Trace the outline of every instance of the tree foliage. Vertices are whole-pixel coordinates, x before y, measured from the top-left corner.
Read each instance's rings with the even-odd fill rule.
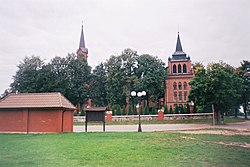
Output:
[[[222,62],[219,63],[209,64],[206,70],[203,68],[197,71],[196,75],[190,82],[191,88],[189,96],[189,100],[194,102],[196,109],[203,111],[211,110],[212,103],[216,112],[221,114],[222,118],[223,118],[224,113],[230,109],[235,107],[241,94],[242,88],[242,79],[239,77],[234,68],[227,64]]]
[[[250,62],[248,61],[243,61],[242,63],[241,61],[241,66],[237,68],[237,71],[239,75],[243,80],[243,87],[240,99],[239,100],[239,104],[243,106],[243,110],[245,115],[245,119],[247,119],[248,105],[249,107],[250,97]]]

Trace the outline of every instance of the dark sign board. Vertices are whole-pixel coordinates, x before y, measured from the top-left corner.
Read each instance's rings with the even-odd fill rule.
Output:
[[[87,133],[87,123],[90,122],[103,122],[103,131],[105,131],[105,121],[106,107],[95,107],[91,108],[86,108],[84,109],[86,114],[85,126],[85,130]]]

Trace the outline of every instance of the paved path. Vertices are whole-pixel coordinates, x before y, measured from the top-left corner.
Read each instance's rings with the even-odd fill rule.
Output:
[[[234,123],[223,125],[218,125],[214,126],[207,124],[151,124],[141,125],[143,133],[144,132],[165,131],[171,131],[190,130],[200,129],[211,128],[222,128],[227,129],[246,130],[250,130],[250,122],[249,120],[247,121],[238,123]],[[138,125],[106,125],[106,132],[137,132],[138,128]],[[102,130],[102,125],[97,125],[93,126],[88,126],[88,132],[101,132]],[[84,132],[85,130],[85,126],[74,126],[74,132]]]

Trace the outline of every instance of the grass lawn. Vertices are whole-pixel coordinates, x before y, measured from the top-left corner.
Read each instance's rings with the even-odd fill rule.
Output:
[[[208,120],[177,120],[161,121],[155,120],[145,121],[141,121],[143,125],[144,124],[212,124],[212,120],[210,119]],[[134,125],[138,124],[138,121],[115,121],[111,122],[106,122],[106,125]],[[225,123],[232,123],[245,121],[244,119],[240,118],[229,117],[225,117],[224,122]],[[74,122],[74,125],[85,125],[85,123],[83,122]],[[88,125],[99,125],[101,124],[89,122]]]
[[[250,143],[250,136],[242,136],[236,135],[232,136],[212,135],[205,134],[201,135],[160,132],[144,133],[120,133],[75,133],[53,134],[0,134],[0,167],[9,166],[53,166],[116,166],[120,167],[127,166],[131,167],[146,166],[222,166],[249,166],[250,162],[249,156],[250,154],[250,149],[231,145],[221,144],[221,142],[228,144],[234,142]]]

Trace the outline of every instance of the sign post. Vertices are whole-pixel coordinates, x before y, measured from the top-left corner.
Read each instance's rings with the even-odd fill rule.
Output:
[[[84,109],[86,113],[85,128],[85,132],[87,132],[87,123],[90,122],[103,122],[103,132],[105,132],[105,119],[106,107],[95,107],[91,108],[86,108]]]

